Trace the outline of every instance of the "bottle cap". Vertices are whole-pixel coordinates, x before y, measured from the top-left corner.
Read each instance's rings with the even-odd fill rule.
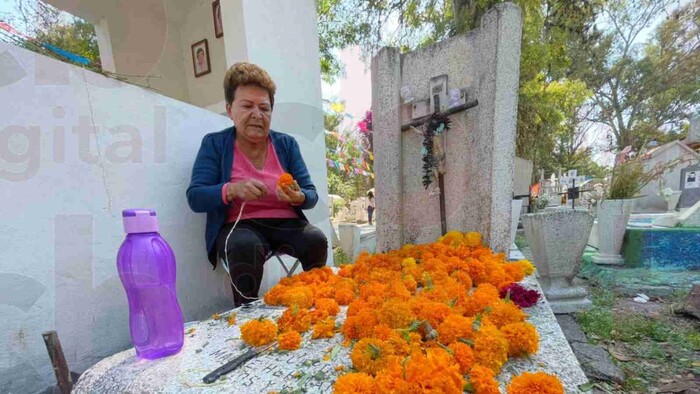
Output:
[[[137,233],[158,232],[159,228],[155,210],[141,209],[127,209],[122,211],[124,229],[125,233]]]

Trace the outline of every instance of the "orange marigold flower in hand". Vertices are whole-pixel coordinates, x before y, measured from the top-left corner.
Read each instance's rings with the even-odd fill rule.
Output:
[[[245,343],[251,346],[261,346],[273,342],[277,336],[278,332],[277,326],[270,320],[263,318],[259,319],[251,320],[242,325],[240,329],[242,338]]]
[[[300,345],[302,339],[300,334],[295,331],[289,331],[282,334],[278,336],[278,346],[279,350],[287,350],[289,351],[299,349]]]
[[[293,177],[291,174],[284,172],[278,179],[277,185],[280,187],[287,187],[292,188],[295,186]]]
[[[531,324],[527,322],[504,325],[500,330],[509,343],[508,355],[514,357],[524,356],[528,354],[532,354],[538,352],[539,342],[539,336],[535,327]]]
[[[350,355],[354,367],[359,371],[374,375],[378,372],[386,367],[391,355],[393,355],[391,347],[384,341],[373,338],[365,338],[356,343]]]
[[[333,389],[334,394],[376,394],[376,388],[374,378],[365,373],[349,373],[339,377],[334,384]]]
[[[469,373],[469,382],[476,394],[500,394],[498,383],[495,378],[494,372],[490,369],[480,365],[475,365]],[[535,391],[530,394],[536,393]]]
[[[335,333],[335,320],[331,318],[332,319],[327,319],[314,325],[313,328],[312,339],[325,338],[332,338]]]
[[[564,394],[564,388],[559,379],[555,376],[540,372],[532,373],[526,372],[513,378],[507,388],[507,394],[528,394],[532,393],[547,394]]]
[[[449,345],[449,349],[453,351],[453,358],[459,365],[461,374],[465,374],[470,371],[474,363],[474,356],[472,348],[468,345],[464,343],[460,342],[455,342]]]

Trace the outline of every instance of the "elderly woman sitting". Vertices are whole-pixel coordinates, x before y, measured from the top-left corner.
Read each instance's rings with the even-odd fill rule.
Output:
[[[262,278],[265,259],[270,251],[287,254],[299,259],[305,271],[325,265],[327,257],[327,241],[324,234],[308,222],[302,210],[314,208],[319,197],[300,152],[299,145],[293,137],[270,129],[276,87],[267,72],[258,66],[248,63],[236,63],[228,70],[224,79],[224,89],[227,113],[235,126],[205,135],[193,166],[191,182],[187,190],[188,204],[194,212],[207,212],[205,239],[209,259],[215,269],[218,257],[228,263],[233,293],[234,304],[238,306],[256,299]],[[291,174],[295,181],[291,186],[284,185],[278,186],[278,180],[284,172]]]

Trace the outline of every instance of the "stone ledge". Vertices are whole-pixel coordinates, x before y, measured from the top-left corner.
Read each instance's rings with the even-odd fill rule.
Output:
[[[132,348],[103,360],[85,372],[75,386],[73,393],[116,392],[156,392],[183,393],[195,392],[226,393],[235,392],[262,393],[281,390],[285,387],[296,388],[299,380],[291,377],[294,373],[301,371],[313,375],[321,371],[327,376],[323,380],[307,379],[305,386],[307,393],[326,393],[332,391],[332,384],[339,374],[333,369],[337,365],[351,366],[348,348],[342,347],[342,335],[337,335],[333,338],[309,341],[309,334],[304,335],[303,350],[286,353],[270,353],[258,356],[227,376],[225,380],[207,386],[202,383],[202,377],[243,352],[239,328],[240,323],[263,315],[274,318],[279,317],[285,308],[265,306],[256,301],[254,308],[238,309],[237,325],[229,328],[225,320],[196,322],[190,326],[196,330],[185,337],[185,345],[180,353],[171,357],[154,361],[138,360]],[[512,377],[526,371],[542,371],[557,375],[565,386],[567,393],[579,393],[578,386],[588,381],[546,300],[542,298],[538,304],[525,310],[529,315],[528,320],[536,326],[540,335],[540,351],[528,359],[511,359],[498,377],[502,392]],[[521,282],[527,287],[542,291],[536,279],[532,275]],[[339,350],[335,358],[326,363],[322,361],[329,349],[336,346]],[[342,321],[346,308],[343,307],[337,321]]]

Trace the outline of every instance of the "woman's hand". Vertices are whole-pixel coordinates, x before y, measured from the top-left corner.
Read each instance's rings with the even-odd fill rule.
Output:
[[[227,191],[227,197],[229,201],[233,201],[236,198],[244,200],[244,201],[261,199],[269,194],[267,187],[260,181],[253,179],[246,180],[228,184]]]
[[[287,202],[292,205],[297,206],[302,205],[305,201],[306,197],[304,193],[300,189],[295,180],[293,187],[285,186],[278,186],[276,189],[277,198],[281,201]]]

